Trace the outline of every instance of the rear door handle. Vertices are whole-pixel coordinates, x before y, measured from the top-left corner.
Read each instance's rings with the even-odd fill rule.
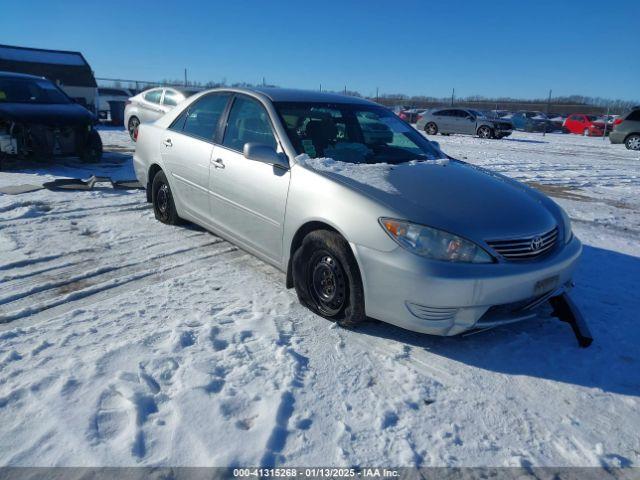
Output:
[[[211,161],[211,162],[215,168],[225,169],[225,165],[222,159],[220,158],[216,159]]]
[[[172,147],[172,140],[169,138],[167,138],[167,139],[163,141],[164,146],[167,147]]]

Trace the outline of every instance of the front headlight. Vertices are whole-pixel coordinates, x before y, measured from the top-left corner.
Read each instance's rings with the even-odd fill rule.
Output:
[[[406,249],[418,255],[437,260],[466,263],[492,263],[493,259],[487,252],[474,243],[460,237],[441,230],[404,221],[386,218],[380,218],[380,224],[389,236]]]

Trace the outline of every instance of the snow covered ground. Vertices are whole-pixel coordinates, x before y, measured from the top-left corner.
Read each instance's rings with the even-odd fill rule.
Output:
[[[640,159],[637,154],[595,138],[517,133],[501,141],[460,136],[436,137],[445,152],[536,185],[566,207],[585,246],[573,296],[588,320],[596,341],[587,351],[578,348],[568,325],[548,318],[461,338],[428,337],[374,322],[354,331],[339,329],[301,307],[280,272],[195,226],[167,227],[155,221],[142,191],[53,192],[44,190],[0,199],[0,465],[158,465],[223,466],[233,465],[552,466],[577,465],[640,466],[640,302]],[[85,166],[72,163],[0,173],[0,186],[40,182],[59,176],[87,177],[94,173],[131,179],[130,144],[124,131],[102,130],[103,142],[111,151],[100,166]]]

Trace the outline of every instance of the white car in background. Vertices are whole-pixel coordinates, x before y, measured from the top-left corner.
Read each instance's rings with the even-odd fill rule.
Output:
[[[124,123],[127,127],[130,136],[133,141],[137,140],[138,126],[142,123],[152,123],[171,110],[181,102],[198,91],[194,89],[186,89],[163,87],[158,87],[146,90],[130,98],[125,106]]]

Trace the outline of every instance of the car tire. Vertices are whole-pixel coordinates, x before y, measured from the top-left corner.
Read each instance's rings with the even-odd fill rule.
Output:
[[[625,145],[627,149],[636,151],[640,150],[640,134],[632,134],[625,139]]]
[[[492,129],[490,127],[486,126],[482,126],[477,129],[477,134],[480,138],[487,139],[494,138],[494,133]]]
[[[438,129],[437,125],[433,122],[430,122],[425,125],[424,130],[427,135],[435,135],[438,133]]]
[[[161,222],[170,225],[177,225],[181,223],[181,220],[177,213],[171,190],[165,174],[161,170],[153,177],[152,190],[152,201],[155,218]]]
[[[364,299],[364,292],[359,268],[347,241],[335,231],[318,230],[310,233],[304,238],[301,245],[294,254],[292,261],[293,281],[300,303],[315,313],[346,328],[354,327],[365,320]]]
[[[95,163],[99,162],[102,157],[103,151],[103,146],[101,138],[98,132],[94,128],[89,133],[86,139],[85,144],[82,149],[80,153],[80,158],[82,162],[89,163]]]
[[[127,127],[130,137],[133,142],[137,142],[138,128],[140,124],[140,123],[139,119],[135,116],[133,116],[129,119]]]

